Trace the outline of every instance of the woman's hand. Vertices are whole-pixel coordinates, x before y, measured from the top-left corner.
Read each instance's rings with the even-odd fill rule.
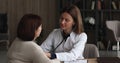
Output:
[[[47,52],[45,52],[46,56],[49,58],[51,58],[51,54]]]

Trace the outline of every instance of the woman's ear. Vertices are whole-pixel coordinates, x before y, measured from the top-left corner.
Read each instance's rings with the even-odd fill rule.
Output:
[[[35,36],[36,38],[38,34],[38,30],[35,30]]]

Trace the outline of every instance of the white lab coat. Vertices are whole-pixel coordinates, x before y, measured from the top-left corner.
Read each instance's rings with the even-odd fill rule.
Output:
[[[78,34],[77,34],[73,32],[71,32],[69,37],[68,37],[66,41],[64,41],[55,51],[55,55],[56,53],[57,59],[61,60],[59,61],[64,61],[64,63],[80,63],[81,62],[82,63],[82,60],[76,60],[79,59],[84,59],[83,54],[84,48],[87,41],[87,37],[86,33],[82,32],[84,33]],[[50,52],[53,48],[57,47],[57,45],[63,40],[62,33],[61,35],[62,30],[60,29],[54,29],[50,34],[46,40],[41,44],[42,49],[46,52]]]

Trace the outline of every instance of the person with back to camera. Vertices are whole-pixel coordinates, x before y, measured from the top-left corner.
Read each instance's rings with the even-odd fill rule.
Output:
[[[23,16],[18,25],[17,30],[17,37],[13,42],[9,49],[7,54],[8,56],[8,63],[60,63],[60,61],[56,59],[50,60],[43,51],[41,47],[35,43],[35,39],[40,35],[42,28],[41,20],[40,16],[32,14],[27,14]]]
[[[41,45],[42,48],[46,54],[50,59],[52,59],[56,58],[65,63],[83,63],[82,60],[77,60],[80,59],[84,59],[83,54],[86,42],[87,42],[87,35],[84,31],[82,21],[82,19],[79,8],[77,6],[73,5],[68,5],[70,6],[66,6],[65,9],[64,7],[61,13],[60,19],[59,23],[60,21],[60,28],[58,29],[54,29],[47,38]]]

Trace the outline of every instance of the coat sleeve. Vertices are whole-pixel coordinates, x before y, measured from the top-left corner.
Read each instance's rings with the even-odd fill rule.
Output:
[[[52,31],[44,42],[41,44],[41,48],[42,48],[44,52],[50,52],[52,48],[53,42],[54,31]]]
[[[59,59],[61,61],[72,61],[78,59],[78,57],[81,59],[83,59],[83,53],[87,39],[87,35],[84,33],[83,33],[79,36],[80,37],[76,39],[80,39],[76,42],[74,43],[76,44],[74,44],[72,49],[70,51],[66,52],[56,53],[57,59]]]

